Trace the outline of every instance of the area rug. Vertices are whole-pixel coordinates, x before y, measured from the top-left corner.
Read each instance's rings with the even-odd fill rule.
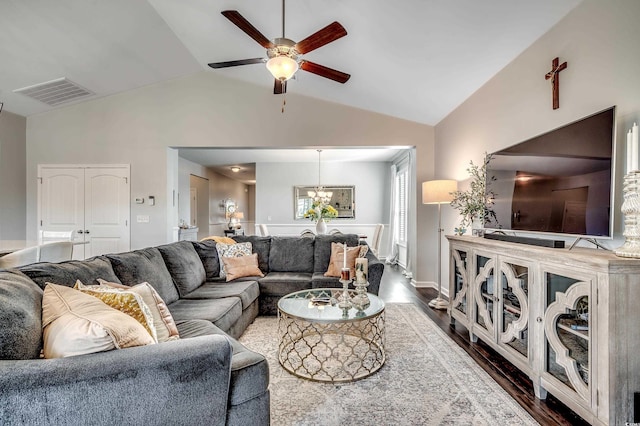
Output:
[[[470,425],[538,425],[536,421],[505,392],[500,386],[414,304],[386,304],[386,363],[377,373],[355,382],[343,384],[320,383],[299,378],[282,369],[277,359],[277,317],[258,317],[239,340],[248,347],[267,356],[270,365],[271,419],[273,426],[297,425]]]

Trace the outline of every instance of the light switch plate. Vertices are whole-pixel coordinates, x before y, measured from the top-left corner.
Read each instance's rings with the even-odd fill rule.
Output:
[[[148,215],[137,215],[137,222],[140,223],[149,223],[150,219]]]
[[[144,198],[135,198],[135,202],[138,204],[143,204],[144,202]]]

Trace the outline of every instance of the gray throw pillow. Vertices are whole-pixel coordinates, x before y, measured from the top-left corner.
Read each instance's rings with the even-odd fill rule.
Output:
[[[206,273],[206,280],[209,281],[216,280],[220,274],[220,262],[216,246],[217,243],[213,240],[206,240],[201,242],[192,242],[194,248],[200,258]]]
[[[25,275],[17,271],[0,271],[0,359],[9,359],[13,360],[26,359],[35,359],[39,357],[42,346],[42,289]]]

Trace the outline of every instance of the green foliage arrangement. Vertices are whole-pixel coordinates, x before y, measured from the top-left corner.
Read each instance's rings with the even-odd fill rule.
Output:
[[[305,213],[304,217],[316,222],[320,219],[324,219],[328,223],[330,219],[334,219],[338,216],[338,212],[333,206],[319,202],[314,202],[309,210]]]
[[[470,161],[470,165],[467,169],[471,179],[469,190],[463,191],[458,190],[452,193],[454,197],[450,205],[455,208],[463,218],[461,222],[461,228],[471,225],[474,218],[481,218],[485,223],[491,220],[497,223],[496,215],[491,206],[493,206],[495,195],[493,191],[487,188],[487,182],[491,182],[496,180],[495,176],[491,176],[488,181],[486,177],[487,166],[493,157],[485,152],[483,164],[479,166]]]

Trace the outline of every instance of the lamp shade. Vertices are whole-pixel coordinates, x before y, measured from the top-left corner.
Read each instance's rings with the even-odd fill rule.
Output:
[[[433,180],[422,183],[422,200],[423,204],[439,204],[450,203],[454,198],[451,193],[457,190],[457,181],[453,180]]]
[[[298,69],[298,63],[293,59],[287,56],[277,56],[268,60],[266,66],[267,68],[275,78],[281,81],[285,81],[291,78],[295,73]]]
[[[236,219],[244,219],[244,215],[243,212],[235,212],[233,216]]]

